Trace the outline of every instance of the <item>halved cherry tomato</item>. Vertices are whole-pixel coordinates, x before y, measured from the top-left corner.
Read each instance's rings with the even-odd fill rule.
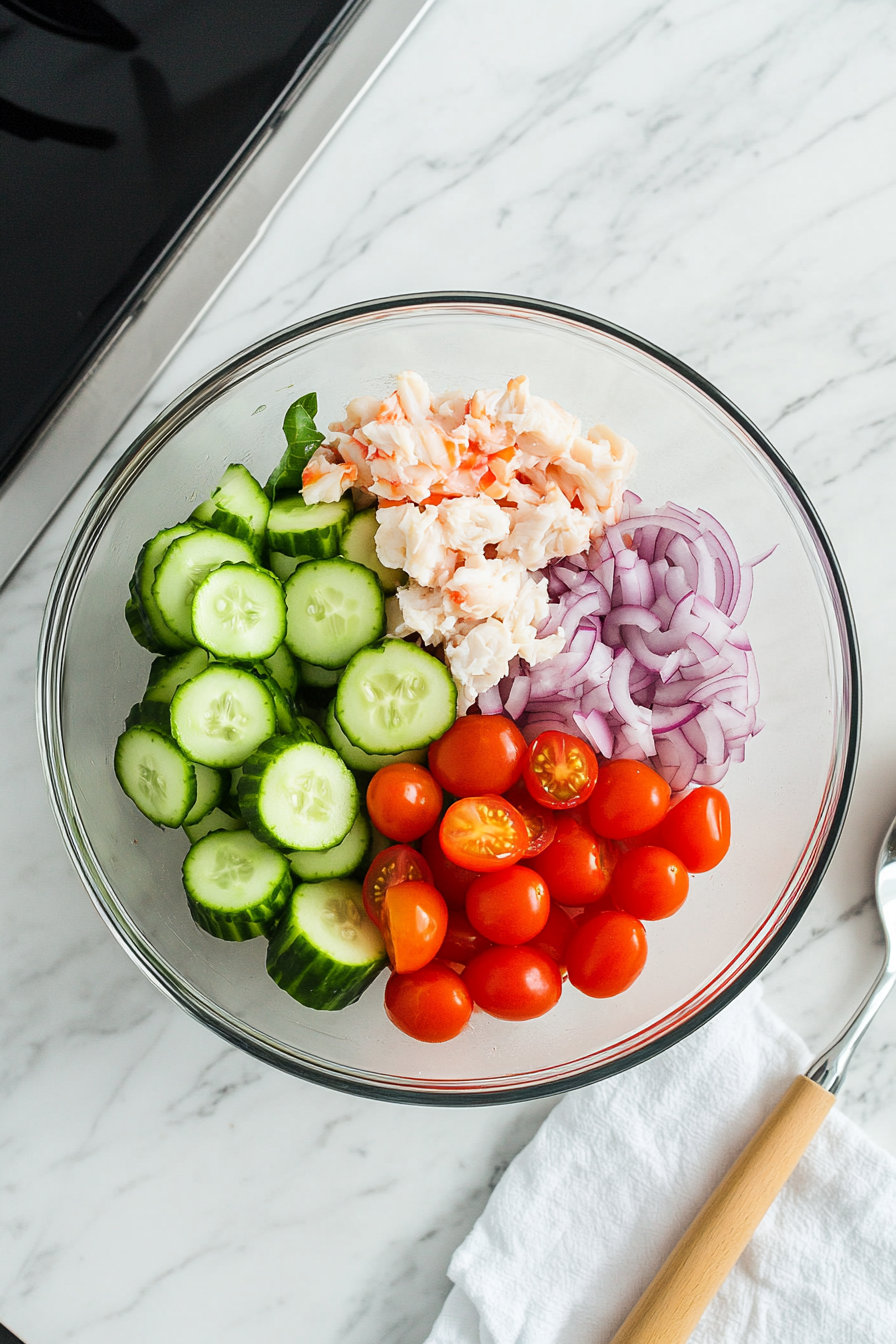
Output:
[[[518,810],[526,825],[529,836],[529,845],[522,859],[526,860],[543,852],[554,839],[556,831],[556,818],[548,809],[535,802],[526,788],[525,783],[521,780],[505,793],[505,798]]]
[[[552,844],[541,854],[530,860],[531,866],[545,878],[554,899],[561,904],[571,906],[586,905],[601,899],[608,888],[618,854],[617,848],[613,843],[595,835],[588,825],[574,818],[560,815],[557,820],[556,836]]]
[[[628,988],[642,971],[647,955],[647,942],[644,927],[638,919],[622,911],[605,911],[589,920],[575,932],[567,948],[567,970],[570,981],[577,989],[592,997],[601,998],[615,996]]]
[[[612,839],[623,839],[644,833],[659,823],[667,811],[671,792],[670,786],[660,775],[644,762],[622,759],[600,767],[597,783],[587,805],[590,824],[599,835]]]
[[[610,888],[610,893],[617,908],[623,910],[641,920],[652,920],[665,918],[675,913],[683,903],[688,893],[689,879],[683,863],[670,850],[654,846],[642,846],[621,855],[614,870]]]
[[[490,940],[476,930],[463,910],[451,909],[448,914],[447,930],[438,954],[439,959],[448,962],[466,964],[480,952],[492,945]]]
[[[529,747],[523,773],[526,788],[535,801],[549,808],[565,810],[579,806],[590,797],[598,779],[598,763],[592,748],[580,738],[570,734],[550,730],[538,735]]]
[[[436,823],[442,806],[442,790],[429,771],[418,765],[407,763],[393,763],[376,771],[369,783],[366,798],[367,808],[373,825],[385,835],[398,841],[406,842],[418,839]]]
[[[527,944],[549,956],[557,963],[561,970],[565,969],[567,946],[577,927],[573,918],[561,907],[552,900],[548,917],[543,930]]]
[[[679,857],[689,872],[700,873],[710,870],[722,861],[729,848],[731,835],[730,809],[726,796],[714,788],[702,786],[685,796],[668,811],[656,833],[656,843],[668,848]]]
[[[372,861],[363,880],[362,892],[365,909],[370,917],[379,928],[381,920],[380,913],[385,893],[390,886],[409,881],[433,882],[432,873],[424,857],[408,845],[395,845],[382,850]]]
[[[471,961],[462,975],[475,1003],[492,1016],[507,1020],[520,1021],[539,1017],[554,1007],[561,995],[562,977],[558,966],[551,958],[533,947],[521,946],[495,946],[481,953]]]
[[[503,793],[520,778],[527,749],[525,739],[512,720],[502,715],[468,715],[457,719],[451,728],[429,748],[428,762],[431,772],[442,787],[457,797]]]
[[[392,1023],[408,1035],[425,1042],[444,1042],[457,1036],[469,1020],[473,1007],[471,995],[461,976],[439,961],[433,961],[419,970],[406,974],[392,973],[385,987],[385,1009]]]
[[[476,871],[458,866],[445,856],[442,850],[439,838],[439,827],[435,826],[421,840],[421,851],[431,870],[433,883],[443,895],[450,906],[463,910],[467,891],[480,874]]]
[[[524,820],[513,806],[496,794],[459,799],[448,808],[440,824],[439,839],[442,850],[453,863],[480,873],[491,872],[511,866],[520,859],[528,847],[528,833]]]
[[[473,927],[493,943],[504,945],[518,945],[529,942],[541,932],[547,921],[550,909],[550,895],[544,879],[530,868],[519,864],[498,872],[483,874],[469,889],[466,899],[466,913]]]
[[[448,920],[448,910],[443,897],[431,883],[420,881],[409,881],[390,886],[387,890],[381,908],[381,929],[392,969],[399,973],[407,973],[421,968],[434,959],[444,939]]]

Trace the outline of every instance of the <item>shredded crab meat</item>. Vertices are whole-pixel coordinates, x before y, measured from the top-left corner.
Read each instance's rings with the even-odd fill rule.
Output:
[[[406,571],[409,583],[397,593],[401,614],[394,633],[420,636],[427,645],[441,647],[458,688],[460,713],[505,676],[512,659],[521,657],[534,667],[564,649],[563,628],[538,636],[549,606],[545,579],[537,573],[552,560],[582,553],[619,519],[625,483],[636,458],[632,445],[601,424],[583,434],[580,420],[555,403],[532,394],[526,376],[513,377],[503,390],[476,390],[470,398],[455,390],[434,396],[419,374],[404,371],[386,398],[361,396],[348,403],[343,419],[330,425],[330,437],[314,452],[302,479],[306,503],[337,501],[349,487],[378,501],[376,549],[382,564]]]

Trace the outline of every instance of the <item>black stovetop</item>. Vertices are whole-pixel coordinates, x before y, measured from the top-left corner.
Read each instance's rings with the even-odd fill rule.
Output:
[[[0,360],[0,482],[8,473],[39,426],[140,289],[142,283],[262,121],[332,21],[346,7],[345,0],[104,0],[0,0],[0,260],[3,289]]]

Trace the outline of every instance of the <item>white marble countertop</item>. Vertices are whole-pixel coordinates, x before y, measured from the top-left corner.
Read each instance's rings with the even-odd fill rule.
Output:
[[[211,367],[261,336],[317,311],[377,295],[431,289],[480,289],[536,295],[587,309],[643,334],[709,376],[765,430],[805,484],[837,548],[854,603],[864,658],[865,732],[854,801],[837,856],[807,916],[764,976],[771,1005],[817,1046],[849,1016],[877,968],[882,948],[869,901],[871,858],[896,804],[896,622],[894,618],[896,438],[894,434],[896,14],[889,0],[761,0],[751,5],[681,0],[596,6],[585,0],[440,0],[281,210],[108,451],[106,466],[161,407]],[[3,866],[0,1318],[31,1344],[255,1344],[412,1344],[423,1339],[448,1289],[444,1266],[503,1168],[551,1108],[548,1102],[458,1112],[398,1107],[348,1098],[284,1076],[229,1048],[169,1003],[143,978],[102,926],[66,858],[44,793],[33,723],[33,674],[40,617],[54,566],[99,467],[28,558],[0,600]],[[896,998],[862,1043],[840,1104],[874,1139],[896,1153]]]

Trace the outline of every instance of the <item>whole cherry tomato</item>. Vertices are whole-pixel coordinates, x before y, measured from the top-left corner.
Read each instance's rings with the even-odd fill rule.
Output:
[[[532,867],[545,878],[554,899],[561,904],[571,906],[586,905],[601,899],[608,888],[617,857],[617,848],[613,843],[595,835],[590,828],[577,819],[562,815],[558,819],[555,840],[543,853],[529,860]]]
[[[500,871],[486,874],[477,879],[469,889],[466,899],[466,913],[473,927],[493,943],[504,945],[519,945],[528,942],[542,931],[547,921],[550,909],[550,895],[544,879],[529,867],[515,865]]]
[[[590,824],[598,834],[611,839],[623,839],[644,833],[659,823],[667,811],[671,792],[670,786],[660,775],[644,762],[623,759],[601,766],[596,786],[588,801],[587,807]]]
[[[439,841],[444,854],[455,864],[481,873],[494,871],[511,866],[519,860],[528,848],[528,833],[524,820],[513,806],[497,795],[462,798],[448,808],[440,824]]]
[[[573,918],[561,907],[552,900],[548,917],[543,929],[528,945],[544,953],[557,963],[561,970],[565,969],[566,961],[566,951],[570,940],[576,928]]]
[[[432,873],[424,857],[408,845],[393,845],[379,852],[372,861],[363,880],[362,892],[365,909],[378,928],[381,922],[380,912],[386,891],[390,886],[409,881],[433,882]]]
[[[520,1021],[539,1017],[556,1005],[562,991],[562,977],[558,966],[551,958],[535,948],[523,946],[495,946],[481,953],[470,962],[462,975],[475,1003],[492,1016],[507,1020]]]
[[[524,782],[521,780],[505,793],[505,798],[518,810],[526,825],[529,836],[529,845],[522,859],[526,860],[543,852],[552,842],[556,833],[556,815],[540,804],[536,803],[527,790]]]
[[[480,874],[476,871],[458,866],[444,855],[439,839],[439,826],[431,828],[420,842],[421,853],[431,869],[433,883],[443,895],[450,906],[463,910],[468,889]]]
[[[567,947],[567,970],[570,981],[577,989],[592,997],[601,998],[615,996],[629,987],[641,972],[646,961],[647,945],[644,927],[638,919],[622,911],[605,911],[589,920],[576,931]]]
[[[449,909],[447,930],[438,954],[439,959],[448,962],[466,964],[480,952],[492,945],[490,940],[476,930],[463,910]]]
[[[572,916],[574,923],[578,928],[604,911],[616,909],[612,896],[612,885],[606,894],[596,902],[587,905],[578,913]]]
[[[428,762],[432,774],[443,788],[457,797],[503,793],[520,778],[527,749],[525,739],[512,720],[502,715],[468,715],[457,719],[450,729],[429,747]]]
[[[688,893],[689,879],[684,864],[670,850],[654,846],[642,846],[621,855],[616,865],[611,882],[610,893],[617,908],[623,910],[641,920],[652,920],[665,918],[675,913],[683,903]]]
[[[433,961],[419,970],[406,974],[392,973],[385,987],[385,1009],[392,1023],[408,1035],[425,1042],[444,1042],[457,1036],[469,1020],[473,1005],[470,993],[461,976],[439,961]]]
[[[538,735],[529,747],[523,771],[523,777],[527,789],[535,801],[552,809],[569,809],[579,806],[590,797],[598,779],[598,763],[592,748],[582,739],[571,734],[550,730]]]
[[[419,969],[435,958],[444,939],[448,920],[447,906],[442,896],[432,884],[422,881],[410,881],[390,886],[386,891],[381,910],[381,929],[392,969],[401,974]]]
[[[378,770],[371,779],[367,789],[366,802],[371,821],[383,834],[397,841],[407,842],[420,838],[438,819],[442,804],[442,790],[429,771],[418,765],[407,763],[393,763]]]
[[[702,786],[685,796],[668,811],[656,832],[656,843],[668,848],[679,857],[689,872],[700,873],[710,870],[723,859],[729,848],[731,835],[730,809],[726,796],[714,788]]]

